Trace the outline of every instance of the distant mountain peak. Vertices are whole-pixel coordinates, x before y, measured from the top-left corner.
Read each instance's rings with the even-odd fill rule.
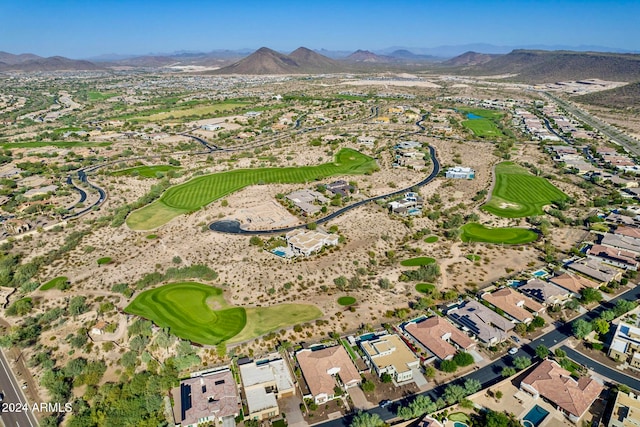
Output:
[[[309,49],[301,46],[289,55],[282,54],[266,47],[262,47],[250,55],[231,65],[215,71],[216,74],[294,74],[317,73],[326,73],[342,71],[342,67],[335,61]]]

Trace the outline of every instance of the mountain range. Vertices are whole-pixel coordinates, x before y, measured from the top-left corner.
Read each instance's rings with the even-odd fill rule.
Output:
[[[5,52],[0,52],[0,71],[24,71],[28,72],[43,71],[56,71],[67,70],[71,71],[86,70],[100,70],[102,67],[85,60],[77,60],[56,56],[45,58],[32,54],[22,54],[16,55]]]
[[[593,78],[629,82],[640,81],[640,55],[624,53],[528,50],[518,49],[505,54],[488,54],[472,50],[445,61],[436,61],[435,57],[398,48],[385,55],[366,50],[358,50],[339,59],[332,58],[302,46],[288,55],[268,48],[263,47],[247,56],[234,51],[220,50],[207,53],[183,52],[167,56],[154,55],[117,59],[110,62],[94,62],[70,59],[57,56],[46,58],[31,54],[16,55],[0,51],[0,72],[16,71],[103,70],[126,67],[133,68],[145,68],[182,67],[196,65],[216,69],[206,72],[212,74],[246,74],[250,75],[281,74],[317,74],[347,72],[408,71],[414,72],[435,71],[466,75],[510,75],[509,80],[529,83],[552,82]]]

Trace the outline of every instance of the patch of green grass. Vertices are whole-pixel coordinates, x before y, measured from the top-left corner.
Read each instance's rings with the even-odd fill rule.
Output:
[[[149,166],[139,166],[120,170],[110,173],[114,176],[125,176],[123,175],[132,176],[140,176],[146,178],[157,178],[160,173],[161,177],[163,175],[170,171],[176,171],[181,169],[181,168],[169,165],[153,165]]]
[[[146,236],[147,239],[152,240],[159,238],[157,234],[150,234]]]
[[[356,300],[356,298],[351,296],[341,296],[343,297],[339,297],[337,301],[338,303],[339,304],[343,306],[349,306],[355,304]]]
[[[430,257],[417,257],[401,261],[400,265],[407,267],[411,267],[428,265],[434,263],[435,263],[435,259]]]
[[[28,148],[38,148],[47,147],[62,148],[85,147],[106,147],[113,144],[110,142],[87,142],[81,141],[77,142],[71,141],[58,141],[54,142],[36,141],[31,142],[22,142],[0,143],[0,147],[5,149]]]
[[[521,244],[535,241],[538,237],[537,233],[529,229],[512,227],[498,228],[489,228],[477,223],[468,223],[461,227],[462,232],[461,236],[461,240],[465,242],[483,242],[501,244]]]
[[[44,284],[40,287],[40,290],[44,291],[55,288],[59,289],[68,282],[68,277],[62,276],[61,276],[53,279],[52,279]]]
[[[196,177],[184,183],[170,188],[162,195],[160,199],[130,214],[126,221],[127,225],[133,230],[149,230],[162,225],[179,215],[195,211],[222,197],[251,185],[275,183],[305,183],[332,176],[341,175],[353,175],[369,173],[377,169],[376,161],[370,157],[351,149],[342,149],[336,156],[335,162],[312,166],[276,168],[239,169]]]
[[[246,308],[246,327],[229,341],[231,343],[241,342],[255,338],[271,332],[277,331],[291,326],[295,324],[311,321],[320,318],[323,314],[321,310],[314,305],[306,304],[280,304],[268,307],[256,307]]]
[[[464,257],[466,258],[473,262],[476,262],[481,260],[481,257],[478,255],[473,254],[469,254]]]
[[[430,236],[424,239],[424,242],[427,243],[434,243],[438,241],[438,236],[433,235],[435,236]]]
[[[351,346],[346,339],[342,338],[341,337],[340,341],[343,346],[346,350],[352,359],[352,360],[356,361],[358,358],[355,353]]]
[[[481,209],[500,217],[515,218],[539,215],[544,214],[543,207],[557,200],[566,200],[568,196],[543,178],[532,175],[525,169],[512,162],[503,162],[495,166],[495,184],[490,200]]]
[[[103,93],[96,91],[90,91],[88,92],[87,93],[87,99],[90,101],[102,101],[113,97],[117,95],[114,93]]]
[[[462,125],[472,131],[477,136],[483,138],[491,137],[496,138],[500,138],[505,136],[503,132],[498,127],[496,124],[504,115],[504,113],[495,110],[475,109],[470,109],[458,110],[465,115],[469,113],[481,118],[475,118],[463,121]]]
[[[448,416],[448,419],[455,422],[460,422],[467,423],[467,425],[470,421],[468,415],[462,412],[455,412],[457,413],[453,413]]]
[[[181,338],[202,344],[214,345],[230,339],[240,333],[247,323],[247,313],[243,307],[230,307],[223,297],[223,291],[216,287],[194,282],[181,282],[169,284],[153,289],[142,292],[125,308],[125,312],[141,316],[150,320],[160,327],[169,329],[171,333]]]
[[[419,283],[415,285],[416,292],[417,291],[424,294],[432,294],[436,289],[435,285],[428,283]]]
[[[98,259],[97,260],[97,264],[100,265],[104,265],[109,264],[112,262],[112,258],[110,257],[103,257]]]
[[[250,104],[245,102],[224,102],[211,105],[194,105],[186,103],[183,105],[178,105],[167,108],[157,108],[141,113],[136,113],[136,117],[123,117],[129,119],[134,122],[150,122],[167,120],[172,118],[177,119],[185,117],[199,117],[206,116],[208,117],[233,110],[238,107],[244,107]]]

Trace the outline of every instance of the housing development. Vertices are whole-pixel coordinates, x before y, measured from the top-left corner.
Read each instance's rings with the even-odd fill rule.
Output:
[[[604,102],[640,78],[638,55],[514,50],[503,55],[465,54],[445,59],[358,51],[342,57],[302,47],[287,53],[264,48],[251,52],[227,51],[209,55],[146,56],[103,63],[0,54],[0,362],[5,373],[0,381],[0,419],[5,426],[321,426],[325,427],[440,426],[631,426],[640,424],[640,330],[638,272],[640,257],[640,127],[637,106]],[[561,60],[583,65],[560,68]]]

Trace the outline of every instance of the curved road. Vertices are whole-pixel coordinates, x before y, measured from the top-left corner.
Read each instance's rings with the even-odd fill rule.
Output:
[[[418,183],[406,188],[389,193],[369,198],[344,207],[312,223],[322,224],[331,220],[351,210],[371,202],[405,193],[409,191],[414,187],[420,187],[425,185],[432,181],[438,174],[440,170],[440,165],[435,153],[435,148],[429,147],[431,157],[434,167],[432,172],[424,179]],[[307,223],[289,227],[265,230],[246,230],[241,228],[241,224],[237,221],[233,220],[223,220],[214,222],[209,225],[210,230],[223,233],[234,234],[257,235],[262,235],[278,233],[285,233],[297,229],[307,227]]]
[[[433,166],[432,172],[423,180],[406,188],[389,193],[373,197],[363,200],[342,208],[312,223],[322,224],[331,220],[341,215],[350,210],[354,209],[371,202],[402,194],[412,190],[412,188],[424,186],[436,178],[440,170],[440,164],[437,158],[435,149],[431,146],[429,146],[430,155]],[[212,231],[229,234],[260,235],[264,235],[280,233],[285,233],[296,229],[308,227],[308,224],[302,224],[294,226],[267,230],[246,230],[241,228],[240,222],[233,220],[221,220],[209,224],[209,229]],[[424,117],[415,124],[423,131],[426,129],[420,124]]]
[[[428,396],[434,401],[443,396],[445,388],[450,384],[458,384],[463,385],[467,379],[474,379],[480,381],[483,390],[502,381],[502,369],[507,366],[512,366],[513,359],[520,356],[527,356],[536,359],[535,349],[541,344],[549,348],[563,342],[573,335],[571,324],[579,319],[590,321],[598,317],[602,311],[612,308],[619,299],[635,300],[640,299],[640,286],[636,286],[632,289],[620,295],[575,319],[571,322],[561,324],[553,330],[523,346],[515,355],[507,355],[494,361],[490,364],[448,383],[440,385],[430,390],[420,393],[422,395]],[[603,376],[618,383],[626,384],[633,388],[640,387],[640,382],[622,373],[602,365],[567,347],[563,346],[568,356],[579,363],[586,362],[585,366]],[[407,406],[418,394],[402,399],[385,408],[377,407],[363,412],[378,414],[385,422],[395,418],[398,405]],[[316,424],[313,426],[330,427],[346,427],[350,425],[353,413],[344,417]]]
[[[305,116],[297,119],[294,129],[299,129],[294,132],[286,132],[274,138],[260,143],[224,148],[219,147],[211,143],[205,139],[188,133],[182,133],[181,135],[189,137],[203,145],[206,151],[192,152],[177,152],[173,154],[203,155],[218,151],[229,152],[244,150],[260,147],[271,144],[279,140],[295,134],[305,133],[314,130],[357,122],[362,119],[357,119],[341,123],[333,123],[317,127],[300,129],[300,125]],[[163,157],[165,155],[156,155],[154,156],[139,156],[126,159],[121,159],[113,160],[79,169],[77,173],[79,180],[98,192],[99,198],[96,202],[80,211],[63,217],[64,220],[76,218],[90,211],[94,208],[102,204],[107,198],[107,194],[105,190],[93,184],[87,180],[87,173],[92,172],[102,167],[119,162],[146,159],[150,159]],[[66,183],[72,186],[80,195],[80,199],[74,206],[85,201],[87,197],[87,193],[82,189],[73,183],[73,173],[67,176]],[[363,120],[368,120],[378,115],[379,111],[379,106],[371,107],[370,115]]]

